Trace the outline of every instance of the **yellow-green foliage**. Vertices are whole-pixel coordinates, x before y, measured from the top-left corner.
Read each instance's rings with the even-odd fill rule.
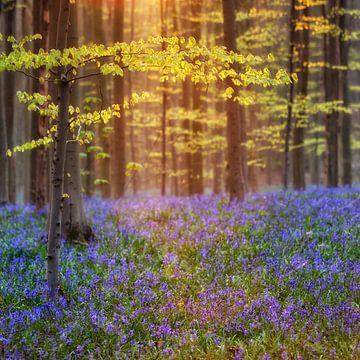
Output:
[[[78,70],[91,64],[95,65],[97,72],[91,75],[103,74],[101,75],[123,76],[125,69],[134,72],[142,72],[157,71],[159,78],[163,81],[170,80],[174,82],[188,78],[195,83],[202,83],[208,85],[218,82],[232,81],[233,86],[228,86],[224,92],[224,97],[242,103],[250,102],[250,98],[240,97],[239,88],[253,84],[263,87],[275,86],[289,83],[292,79],[282,68],[272,72],[265,64],[273,61],[272,55],[263,58],[249,54],[245,56],[232,51],[227,51],[223,46],[216,46],[209,48],[196,42],[193,37],[186,39],[182,37],[151,37],[147,40],[132,41],[131,43],[116,43],[110,46],[92,44],[60,50],[53,49],[48,52],[40,49],[38,53],[34,53],[28,48],[31,41],[41,39],[40,34],[26,37],[18,42],[12,37],[8,38],[12,45],[12,51],[8,54],[0,53],[0,71],[18,71],[30,76],[30,70],[42,67],[47,70],[45,77],[37,80],[57,83],[61,81],[72,83],[85,77],[78,74]],[[124,104],[114,104],[105,109],[98,111],[81,113],[80,108],[69,107],[70,118],[69,129],[75,133],[74,139],[82,143],[91,141],[93,135],[91,131],[81,130],[84,127],[101,122],[107,124],[111,118],[120,116],[120,107],[128,108],[149,96],[144,93],[139,95],[134,93]],[[45,138],[29,142],[13,149],[19,151],[30,150],[39,145],[46,145],[50,143],[56,130],[56,119],[58,115],[58,107],[52,102],[49,96],[44,97],[39,94],[28,94],[24,92],[19,92],[18,97],[20,101],[27,104],[30,111],[38,111],[41,115],[49,117],[52,126]],[[54,75],[59,68],[65,69],[59,78]]]

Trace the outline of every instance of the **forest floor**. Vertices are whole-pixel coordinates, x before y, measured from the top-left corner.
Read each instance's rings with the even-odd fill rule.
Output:
[[[90,246],[62,244],[61,257],[62,294],[55,303],[48,303],[45,294],[45,279],[46,243],[41,238],[45,222],[45,212],[37,213],[31,206],[10,206],[0,209],[0,359],[119,359],[123,358],[244,359],[360,359],[360,190],[349,190],[316,190],[299,193],[271,193],[252,195],[244,204],[228,205],[224,197],[174,198],[112,201],[94,199],[87,201],[87,211],[97,238]]]

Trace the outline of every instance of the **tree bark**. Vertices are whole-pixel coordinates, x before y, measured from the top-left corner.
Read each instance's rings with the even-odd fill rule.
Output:
[[[192,155],[191,168],[191,179],[192,183],[191,190],[192,190],[191,194],[202,194],[204,190],[203,169],[203,157],[201,141],[202,139],[203,129],[202,122],[198,120],[194,120],[192,123],[192,136],[196,146]],[[200,19],[202,7],[202,0],[193,0],[191,3],[193,37],[200,42],[201,32],[201,24]],[[193,84],[193,89],[192,93],[193,101],[193,110],[201,117],[201,90],[202,88],[200,84]]]
[[[57,73],[58,85],[58,96],[59,114],[57,122],[57,131],[55,136],[53,158],[53,162],[50,204],[48,243],[47,278],[50,297],[54,298],[59,280],[58,274],[59,270],[59,252],[61,233],[61,224],[64,176],[67,137],[68,129],[70,95],[68,79],[64,79],[65,69],[60,67]],[[56,48],[61,51],[66,48],[69,28],[70,8],[69,0],[61,0],[58,21],[56,43]]]
[[[48,185],[47,181],[48,177],[48,148],[42,146],[32,152],[33,176],[32,175],[31,196],[32,200],[38,209],[43,208],[48,200]],[[39,10],[38,16],[33,15],[34,28],[34,32],[42,35],[41,41],[36,42],[36,48],[33,50],[37,51],[41,48],[48,52],[49,48],[49,35],[50,17],[49,0],[34,0],[34,9]],[[47,118],[36,113],[33,113],[33,138],[37,139],[42,138],[47,135],[47,128],[48,120]],[[33,83],[33,91],[39,93],[44,96],[48,95],[48,82],[38,82],[36,79]],[[46,68],[44,67],[37,70],[34,75],[41,78],[45,78]]]
[[[161,161],[161,195],[164,196],[166,195],[166,166],[167,161],[166,146],[167,140],[166,136],[167,124],[167,104],[168,100],[167,91],[167,83],[165,80],[163,84],[162,97],[162,103],[161,126],[161,134],[162,138],[161,147],[161,152],[162,156]],[[167,7],[166,4],[166,0],[160,0],[160,7],[161,29],[161,33],[164,38],[167,32],[165,23],[166,17],[166,11]],[[165,50],[165,45],[163,42],[162,46],[162,50]]]
[[[248,172],[249,190],[253,193],[257,191],[258,189],[258,170],[257,165],[253,163],[253,164],[249,165],[248,168]],[[256,109],[256,105],[251,105],[248,110],[250,127],[250,131],[255,130],[257,127]],[[250,151],[249,154],[250,160],[255,161],[256,159],[256,151]]]
[[[125,150],[125,134],[126,124],[125,113],[121,106],[120,119],[114,119],[114,131],[111,138],[111,142],[110,146],[111,156],[110,162],[111,166],[111,193],[112,197],[117,198],[124,196],[125,192],[126,155]],[[115,0],[114,17],[114,40],[120,42],[124,41],[124,0]],[[124,86],[124,77],[114,77],[114,103],[122,104],[123,103],[125,91]]]
[[[80,145],[77,141],[73,139],[73,134],[68,134],[68,139],[66,149],[65,169],[64,180],[64,194],[67,194],[63,200],[62,230],[62,234],[65,239],[70,242],[76,242],[85,243],[92,237],[92,231],[87,221],[85,214],[83,196],[83,191],[80,160]],[[70,21],[71,26],[69,34],[68,47],[78,46],[78,29],[76,25],[77,21],[77,4],[74,4],[71,12]],[[73,106],[80,106],[82,98],[82,94],[78,86],[72,88],[70,100]]]
[[[290,145],[292,126],[292,113],[294,98],[294,82],[292,81],[289,87],[289,94],[286,123],[285,132],[284,162],[283,185],[284,189],[287,190],[289,185],[290,159]],[[296,38],[296,33],[295,29],[296,25],[296,0],[291,0],[290,19],[290,25],[289,23],[290,33],[289,40],[290,44],[289,51],[289,57],[288,70],[291,75],[294,71],[295,44]]]
[[[230,99],[226,100],[227,118],[227,132],[228,154],[228,188],[231,201],[236,200],[242,201],[245,197],[246,187],[244,178],[241,154],[242,154],[241,146],[242,132],[244,123],[240,121],[238,105],[237,105]],[[235,0],[222,0],[224,19],[224,43],[228,50],[236,51],[236,41],[235,4]],[[227,85],[232,87],[232,82],[227,79]]]
[[[299,118],[294,127],[294,139],[293,162],[293,179],[294,189],[297,190],[305,189],[306,185],[305,176],[305,153],[304,149],[305,129],[307,120],[306,107],[308,83],[308,71],[309,53],[310,33],[309,29],[304,29],[301,34],[299,45],[299,79],[297,92],[298,94],[298,99],[301,103],[301,109],[299,113]],[[309,7],[306,7],[303,11],[304,17],[309,17]]]
[[[76,141],[71,139],[67,141],[66,151],[65,174],[64,189],[64,193],[67,197],[63,200],[62,234],[67,241],[74,243],[74,242],[85,243],[92,237],[92,230],[87,221],[85,214],[80,169],[80,144]]]
[[[110,187],[110,181],[111,177],[110,170],[110,158],[96,159],[94,152],[88,152],[86,160],[86,168],[90,173],[87,177],[86,190],[89,196],[93,194],[94,190],[94,181],[96,177],[106,180],[108,182],[97,186],[101,193],[102,197],[106,198],[110,198],[111,194]],[[85,8],[86,4],[82,7],[79,18],[79,26],[82,25],[81,33],[83,34],[88,24],[84,24],[83,18],[84,18],[90,10],[92,12],[94,19],[92,26],[91,41],[101,44],[107,44],[111,36],[111,32],[107,37],[106,25],[104,17],[106,6],[105,0],[95,0],[91,9]],[[107,78],[104,76],[99,76],[96,90],[93,83],[89,84],[84,92],[86,96],[92,95],[94,91],[99,94],[101,100],[100,107],[102,109],[106,108],[110,105],[112,97],[111,79]],[[105,154],[110,154],[110,135],[104,131],[108,125],[101,123],[97,127],[97,143]],[[95,174],[91,174],[92,170]],[[88,71],[95,71],[95,69],[91,70]]]
[[[4,117],[6,122],[7,140],[7,144],[9,148],[13,148],[14,144],[14,109],[15,77],[15,73],[7,71],[4,75],[3,101]],[[3,8],[4,24],[4,36],[5,40],[9,36],[14,36],[16,28],[16,19],[15,15],[16,11],[16,0],[8,0]],[[10,202],[15,203],[16,201],[16,187],[15,158],[11,157],[8,161],[8,174],[9,198]],[[12,44],[6,41],[5,44],[5,53],[8,54],[12,51]]]
[[[352,160],[351,137],[352,124],[351,115],[346,112],[342,114],[341,140],[342,146],[342,182],[344,186],[352,186]],[[344,33],[349,30],[348,18],[345,14],[340,17],[340,28],[343,34],[341,35],[340,42],[340,58],[342,69],[341,80],[343,107],[348,108],[350,104],[349,81],[348,66],[349,68],[349,42],[344,39]],[[340,5],[340,9],[349,9],[348,0],[341,0]]]
[[[134,124],[134,119],[132,111],[129,116],[130,130],[130,146],[131,156],[132,162],[137,163],[137,159],[136,144],[137,138],[135,133]],[[130,41],[135,40],[135,14],[136,0],[131,0],[130,21]],[[135,171],[132,175],[132,186],[134,195],[137,195],[139,188],[139,180],[138,173]],[[128,74],[128,83],[129,99],[132,95],[133,83],[133,79],[132,74],[130,71]]]
[[[325,34],[324,39],[325,71],[325,100],[332,103],[339,99],[339,72],[336,68],[339,63],[339,51],[338,36],[331,34]],[[338,162],[339,158],[338,149],[339,117],[339,111],[334,111],[331,113],[326,115],[325,125],[326,129],[326,141],[327,175],[327,187],[338,187]],[[334,17],[330,16],[331,11],[336,8],[339,4],[338,0],[329,0],[328,9],[329,20],[331,24],[338,25],[338,14]],[[325,5],[323,7],[324,15],[326,15]]]
[[[7,157],[6,152],[8,148],[7,135],[7,129],[6,116],[4,111],[3,98],[2,99],[2,103],[1,105],[2,111],[0,111],[0,206],[4,205],[9,202],[9,162]],[[2,90],[4,87],[4,80],[1,76],[2,83],[1,84]]]
[[[186,180],[187,188],[185,192],[184,191],[185,195],[189,195],[193,194],[192,179],[192,154],[191,131],[191,124],[189,119],[185,119],[183,122],[184,140],[185,144],[187,144],[187,149],[185,152],[185,162],[186,176]],[[186,79],[182,85],[182,105],[185,111],[190,111],[191,107],[191,84],[189,79]]]

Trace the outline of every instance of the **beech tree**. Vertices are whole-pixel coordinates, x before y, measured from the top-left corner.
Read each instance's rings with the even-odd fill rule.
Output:
[[[74,166],[78,168],[78,156],[72,149],[73,143],[87,143],[94,135],[86,131],[79,131],[82,126],[103,122],[107,123],[112,117],[120,117],[124,104],[113,104],[104,110],[84,113],[77,107],[72,106],[70,102],[70,91],[72,86],[81,79],[101,75],[123,76],[125,69],[133,72],[157,70],[160,77],[165,74],[175,81],[179,79],[183,81],[188,78],[195,83],[209,84],[225,80],[229,85],[224,94],[228,99],[228,107],[230,116],[237,100],[233,86],[256,84],[261,86],[280,85],[290,82],[288,74],[282,69],[273,75],[267,70],[255,65],[264,61],[257,58],[255,63],[253,57],[245,57],[235,51],[228,32],[227,39],[230,51],[216,45],[211,49],[197,43],[193,36],[188,39],[175,37],[168,38],[160,37],[153,37],[146,41],[142,40],[128,44],[123,42],[108,46],[101,44],[67,48],[71,3],[67,0],[61,0],[60,5],[56,43],[56,48],[48,51],[41,49],[35,54],[26,47],[28,43],[42,37],[38,35],[27,37],[18,42],[11,36],[9,39],[12,49],[9,53],[0,53],[0,70],[8,72],[16,71],[31,76],[27,71],[46,67],[46,76],[37,80],[50,82],[55,85],[58,92],[56,103],[52,102],[50,96],[44,96],[38,93],[30,94],[22,92],[18,94],[19,99],[28,105],[30,110],[39,111],[41,115],[49,115],[50,129],[45,137],[18,146],[7,152],[10,157],[15,152],[29,150],[53,142],[50,207],[48,241],[47,277],[51,296],[55,295],[58,284],[59,252],[62,224],[62,212],[64,199],[71,198],[78,200],[77,195],[81,190],[76,186],[70,194],[64,192],[65,165],[67,160],[66,155],[74,157]],[[232,182],[232,198],[243,199],[243,190],[236,182]],[[95,65],[97,72],[79,76],[79,70],[91,64]],[[231,149],[230,167],[240,162]],[[229,149],[237,148],[233,137],[229,135]],[[131,104],[142,100],[142,95],[132,96]],[[239,67],[233,67],[237,64],[246,65],[241,72]],[[234,125],[230,117],[230,127]],[[236,174],[237,181],[241,172]]]

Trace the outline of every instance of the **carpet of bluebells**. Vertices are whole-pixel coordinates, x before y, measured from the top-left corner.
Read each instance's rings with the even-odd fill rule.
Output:
[[[30,206],[9,206],[0,208],[0,359],[11,359],[159,359],[360,359],[360,190],[313,190],[301,193],[271,193],[251,195],[244,204],[228,204],[225,197],[208,197],[125,200],[114,202],[95,199],[87,201],[87,211],[97,239],[88,246],[61,244],[61,293],[54,303],[47,302],[45,287],[46,243],[42,235],[45,224],[45,212],[37,212]]]

